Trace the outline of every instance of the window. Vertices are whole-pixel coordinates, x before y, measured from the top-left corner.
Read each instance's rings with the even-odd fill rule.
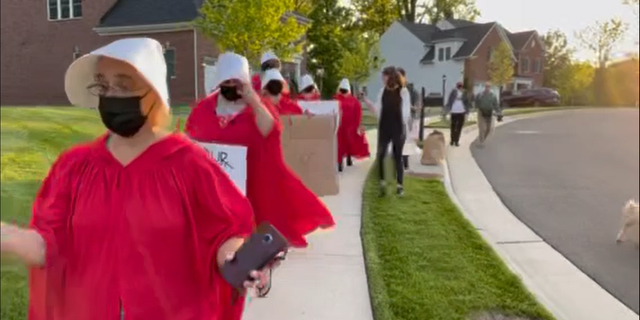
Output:
[[[541,73],[542,71],[541,60],[540,58],[536,58],[534,61],[533,72],[536,73]]]
[[[445,60],[451,60],[451,47],[447,47],[445,50]]]
[[[167,81],[171,80],[176,78],[175,66],[176,62],[176,52],[175,48],[165,48],[164,55],[165,60],[167,65]]]
[[[521,68],[521,73],[524,74],[525,74],[529,73],[530,69],[530,61],[528,58],[524,58],[522,59]]]
[[[444,48],[439,48],[438,51],[438,61],[444,61],[445,59],[444,54],[445,56],[445,53]]]
[[[73,19],[82,17],[82,0],[47,0],[48,16],[49,20],[53,21],[62,20]]]

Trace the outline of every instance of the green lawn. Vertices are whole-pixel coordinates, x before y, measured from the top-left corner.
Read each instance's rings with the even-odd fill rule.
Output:
[[[467,320],[476,313],[496,311],[507,315],[520,316],[549,320],[554,319],[524,287],[518,277],[512,273],[451,202],[441,182],[408,177],[405,182],[406,194],[404,198],[389,196],[383,199],[378,199],[376,175],[371,173],[367,181],[363,197],[363,238],[371,298],[376,320]]]
[[[64,108],[34,108],[0,107],[1,125],[1,220],[26,225],[31,217],[31,204],[37,190],[49,167],[61,151],[76,143],[88,141],[105,132],[96,110],[81,109],[68,107]],[[26,320],[27,302],[27,293],[26,270],[20,266],[3,264],[1,272],[0,320]],[[173,112],[184,118],[188,113],[188,108],[179,108]]]

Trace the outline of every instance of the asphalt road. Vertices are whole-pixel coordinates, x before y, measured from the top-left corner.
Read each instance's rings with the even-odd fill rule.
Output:
[[[639,111],[629,110],[604,110],[561,113],[518,121],[499,127],[483,149],[472,147],[473,155],[489,181],[508,208],[520,219],[556,249],[607,290],[638,314],[640,297],[639,252],[632,247],[617,246],[615,240],[621,225],[621,207],[631,198],[639,199]]]

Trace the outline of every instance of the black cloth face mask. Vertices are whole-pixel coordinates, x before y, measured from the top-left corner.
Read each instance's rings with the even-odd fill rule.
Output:
[[[281,81],[271,80],[273,81],[269,81],[266,85],[265,88],[270,95],[275,96],[276,96],[282,93],[283,89],[283,84]]]
[[[135,135],[143,127],[147,120],[148,116],[143,114],[141,108],[141,101],[146,94],[142,96],[126,97],[114,97],[100,96],[98,108],[102,122],[110,131],[122,137],[129,138]]]
[[[342,94],[347,94],[349,91],[345,89],[341,89],[338,91]]]
[[[243,97],[236,91],[238,91],[237,87],[233,86],[220,86],[220,93],[224,98],[226,100],[232,102],[234,102],[241,99]]]

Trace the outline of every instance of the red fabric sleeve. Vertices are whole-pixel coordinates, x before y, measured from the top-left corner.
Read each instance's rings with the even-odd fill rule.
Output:
[[[252,82],[252,86],[255,91],[259,93],[262,90],[261,85],[261,78],[259,73],[255,73],[251,80]]]
[[[32,267],[30,271],[29,283],[30,287],[29,319],[34,320],[46,319],[47,315],[52,313],[53,306],[61,304],[64,276],[66,267],[65,254],[65,246],[67,239],[67,228],[71,212],[73,177],[79,175],[77,170],[82,170],[81,164],[88,151],[88,146],[79,146],[62,153],[54,163],[37,194],[34,201],[32,218],[30,227],[41,235],[45,243],[45,260],[44,267]]]
[[[210,276],[209,283],[213,284],[217,281],[221,281],[217,259],[218,252],[222,244],[234,237],[248,237],[252,231],[254,225],[252,208],[250,203],[219,165],[202,150],[197,150],[195,156],[190,165],[193,170],[190,180],[192,181],[192,191],[194,221],[196,229],[196,233],[200,243],[200,256],[204,265]]]

